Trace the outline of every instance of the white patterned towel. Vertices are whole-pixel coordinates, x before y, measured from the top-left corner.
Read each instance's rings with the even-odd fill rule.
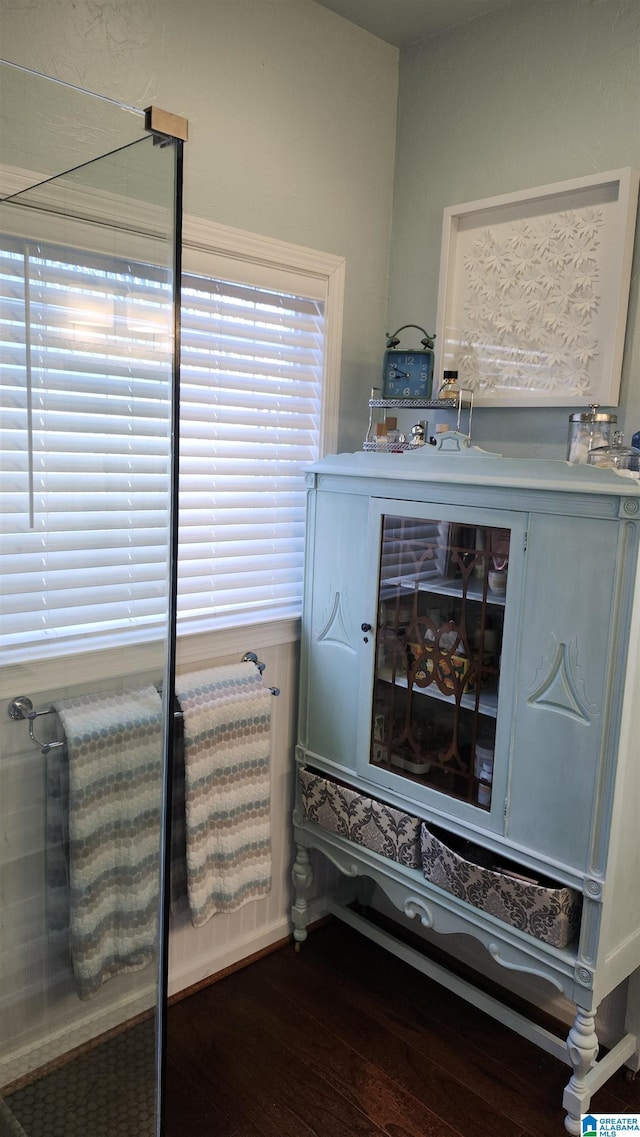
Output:
[[[142,968],[155,959],[157,948],[159,896],[159,863],[163,757],[162,702],[155,687],[80,697],[54,703],[67,740],[69,797],[68,816],[71,958],[80,996],[84,1000],[97,992],[102,983],[117,973]]]
[[[186,837],[188,895],[193,926],[201,926],[216,912],[233,912],[250,900],[268,894],[271,884],[270,789],[270,732],[271,694],[255,664],[248,662],[176,676],[176,693],[184,716]]]

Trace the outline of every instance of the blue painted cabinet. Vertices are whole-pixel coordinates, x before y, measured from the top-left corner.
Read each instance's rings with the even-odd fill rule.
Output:
[[[472,935],[502,967],[542,977],[576,1004],[576,1018],[565,1047],[489,998],[486,1008],[570,1062],[573,1072],[565,1091],[566,1129],[575,1134],[593,1092],[618,1065],[638,1070],[640,1011],[630,998],[626,1032],[599,1062],[595,1017],[600,1000],[630,976],[635,990],[640,959],[640,845],[637,833],[640,787],[636,740],[640,726],[640,606],[637,599],[639,482],[614,472],[559,462],[506,460],[471,449],[451,453],[427,447],[413,453],[337,455],[319,461],[310,472],[297,764],[294,936],[304,941],[312,847],[328,857],[361,896],[375,885],[401,911],[437,932]],[[350,890],[329,902],[334,912],[407,959],[407,950],[350,905]],[[427,971],[422,955],[411,960]]]

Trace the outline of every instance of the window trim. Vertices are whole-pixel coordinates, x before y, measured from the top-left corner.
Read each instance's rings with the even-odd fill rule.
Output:
[[[189,251],[211,253],[240,262],[253,263],[275,270],[294,272],[314,280],[324,291],[326,335],[323,374],[323,396],[319,451],[321,455],[334,452],[337,446],[346,258],[273,238],[265,237],[192,215],[184,215],[183,222],[184,269],[188,272]],[[0,697],[14,697],[16,685],[27,681],[31,691],[40,692],[58,688],[62,671],[65,688],[122,675],[148,671],[152,665],[154,639],[86,651],[79,650],[0,667]],[[235,654],[240,637],[243,651],[299,639],[299,619],[286,618],[270,619],[240,622],[232,627],[188,632],[188,628],[181,629],[178,638],[178,665],[205,663],[208,659]],[[86,197],[92,216],[99,217],[102,225],[118,227],[108,193],[86,191]],[[55,226],[49,213],[47,228],[47,239],[55,240]],[[79,212],[84,192],[72,195]],[[146,210],[147,232],[153,229],[153,220]],[[91,242],[82,240],[81,249],[88,251]],[[87,223],[86,232],[90,235],[91,225]],[[98,241],[97,253],[103,252]]]

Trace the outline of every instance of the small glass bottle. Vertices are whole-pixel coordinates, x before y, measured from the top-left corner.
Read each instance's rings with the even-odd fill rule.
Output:
[[[457,401],[459,396],[458,375],[458,370],[445,370],[443,373],[443,381],[438,394],[438,400],[448,399]]]

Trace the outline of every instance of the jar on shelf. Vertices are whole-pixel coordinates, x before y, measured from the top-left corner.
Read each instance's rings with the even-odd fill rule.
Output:
[[[474,773],[478,779],[482,779],[483,771],[490,776],[484,778],[484,780],[492,781],[493,775],[494,753],[494,743],[484,739],[482,744],[478,741],[475,748]]]
[[[489,591],[496,595],[504,596],[506,594],[507,580],[507,568],[497,568],[493,567],[488,570],[488,583]]]
[[[634,446],[625,446],[622,433],[616,431],[613,436],[612,445],[597,447],[589,451],[587,462],[592,465],[604,468],[611,468],[624,471],[635,477],[640,477],[640,450]]]
[[[609,445],[613,429],[617,423],[617,415],[600,412],[598,404],[591,404],[589,411],[569,415],[569,425],[567,455],[567,460],[574,464],[587,462],[587,455],[591,449]]]

